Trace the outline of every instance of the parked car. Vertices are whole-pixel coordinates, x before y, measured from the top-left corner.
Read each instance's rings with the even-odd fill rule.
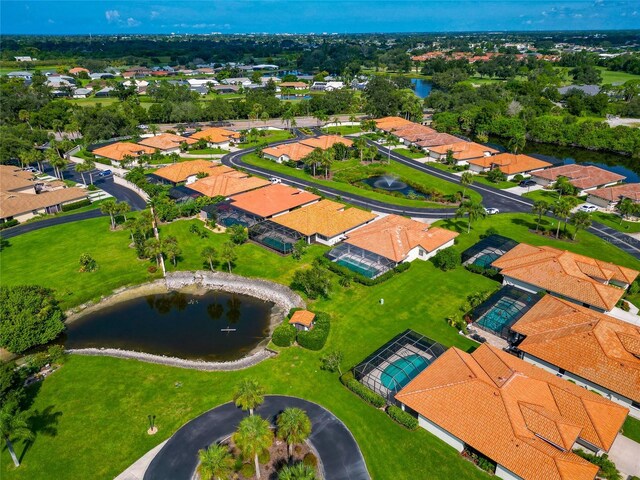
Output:
[[[520,187],[529,187],[537,185],[535,184],[537,183],[533,180],[529,179],[524,179],[526,180],[522,180],[519,184]]]
[[[107,170],[102,171],[97,175],[100,177],[106,177],[110,175],[112,175],[113,172],[111,170],[107,169]]]
[[[270,180],[272,184],[278,184],[282,182],[282,180],[280,178],[276,177],[271,177]]]
[[[35,167],[31,166],[27,166],[26,168],[25,166],[23,170],[29,172],[34,173],[38,173],[38,171]]]
[[[492,208],[485,208],[485,210],[486,214],[490,215],[494,215],[499,213],[499,209],[491,207]]]
[[[587,204],[582,204],[578,209],[578,210],[583,212],[592,213],[598,210],[598,209],[595,205]]]

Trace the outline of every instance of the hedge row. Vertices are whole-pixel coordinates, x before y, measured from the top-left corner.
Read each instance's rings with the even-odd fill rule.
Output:
[[[296,338],[297,331],[295,327],[288,323],[284,322],[275,328],[272,336],[272,340],[274,344],[280,347],[288,347],[292,345]]]
[[[387,408],[387,413],[393,420],[402,425],[410,430],[414,430],[418,428],[418,420],[414,417],[405,411],[398,407],[392,405]]]
[[[16,219],[12,219],[0,224],[0,230],[1,230],[15,226],[19,224],[19,221]]]
[[[298,332],[297,337],[297,341],[299,345],[310,350],[321,350],[324,346],[328,337],[330,329],[330,320],[328,314],[319,312],[316,315],[314,327],[311,330]]]
[[[401,273],[409,269],[411,265],[410,263],[401,263],[391,270],[374,279],[367,278],[360,274],[354,272],[346,267],[333,262],[325,257],[317,257],[316,262],[342,277],[347,277],[352,279],[356,282],[366,286],[372,286],[377,285],[391,278],[397,274]]]
[[[473,264],[469,264],[465,266],[468,271],[482,275],[492,279],[501,281],[501,275],[497,269],[492,268],[488,268]]]
[[[80,201],[68,204],[62,205],[62,209],[61,207],[62,212],[65,212],[70,211],[91,205],[91,201],[89,199],[85,199]]]
[[[372,391],[359,382],[354,378],[352,378],[345,381],[345,386],[368,403],[377,408],[381,408],[385,406],[386,402],[384,398],[378,394]]]

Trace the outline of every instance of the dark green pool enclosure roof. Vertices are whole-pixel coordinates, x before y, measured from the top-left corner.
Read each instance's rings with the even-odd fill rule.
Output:
[[[495,256],[495,260],[519,244],[515,240],[499,235],[489,235],[466,250],[462,254],[462,262],[465,263],[474,258],[485,254]]]
[[[353,370],[355,378],[366,386],[386,399],[389,403],[395,403],[394,396],[400,390],[438,357],[447,350],[444,346],[412,330],[408,329],[396,336],[376,350],[356,366]],[[416,361],[416,357],[420,357],[419,362]]]

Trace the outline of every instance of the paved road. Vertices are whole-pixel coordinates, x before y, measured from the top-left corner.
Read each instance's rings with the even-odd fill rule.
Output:
[[[103,216],[99,209],[96,209],[78,213],[62,216],[21,224],[2,231],[0,231],[0,236],[4,239],[12,238],[22,234],[49,227],[98,217]]]
[[[299,398],[273,395],[265,397],[265,401],[255,412],[267,419],[273,424],[277,415],[286,407],[296,407],[305,410],[312,422],[312,433],[309,440],[320,456],[326,480],[366,480],[370,479],[362,454],[353,436],[343,423],[329,411],[318,405]],[[197,451],[226,438],[235,431],[240,421],[249,414],[239,409],[232,403],[228,403],[207,412],[192,420],[177,431],[167,442],[150,464],[144,476],[144,480],[190,480],[198,464]]]

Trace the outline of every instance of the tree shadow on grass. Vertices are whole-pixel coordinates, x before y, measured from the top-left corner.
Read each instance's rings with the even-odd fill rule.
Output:
[[[53,437],[57,436],[57,426],[62,412],[58,411],[54,411],[55,406],[51,405],[41,410],[37,410],[33,411],[29,419],[29,424],[34,436],[34,440],[24,442],[24,447],[18,460],[22,462],[25,456],[32,446],[37,440],[39,435],[43,435]]]
[[[443,227],[447,229],[455,231],[459,233],[466,233],[468,226],[468,221],[465,219],[459,218],[461,219],[447,219],[443,221]]]
[[[515,225],[525,227],[530,230],[535,230],[537,223],[537,218],[525,219],[521,218],[514,218],[510,221]],[[556,223],[548,219],[543,218],[540,222],[539,227],[540,229],[544,229],[547,227],[557,225]]]

